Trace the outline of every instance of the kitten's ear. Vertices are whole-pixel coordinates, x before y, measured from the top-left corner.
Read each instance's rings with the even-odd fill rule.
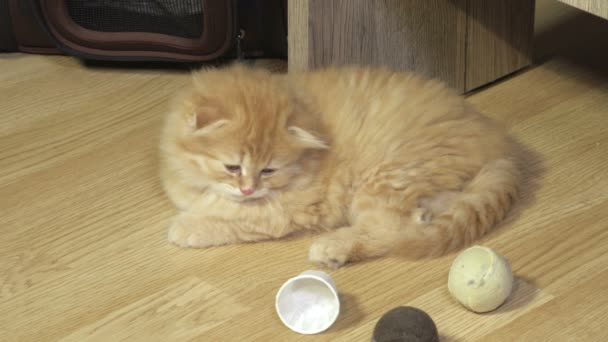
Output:
[[[288,131],[296,140],[300,145],[306,148],[315,149],[328,149],[329,147],[325,141],[313,134],[299,127],[295,126],[288,127]]]
[[[224,125],[228,121],[225,116],[223,112],[219,109],[215,107],[206,105],[199,105],[192,109],[192,113],[188,113],[186,120],[189,127],[198,134],[203,134],[220,127]]]

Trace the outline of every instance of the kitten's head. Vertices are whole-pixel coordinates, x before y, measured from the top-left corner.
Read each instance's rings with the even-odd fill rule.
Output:
[[[262,70],[258,70],[237,65],[225,69],[201,71],[194,76],[194,86],[178,104],[177,109],[179,133],[175,142],[182,153],[181,168],[183,179],[195,186],[205,187],[220,194],[239,201],[263,198],[275,192],[308,184],[314,175],[319,156],[328,146],[321,136],[320,129],[312,114],[301,101],[296,99],[281,77]]]

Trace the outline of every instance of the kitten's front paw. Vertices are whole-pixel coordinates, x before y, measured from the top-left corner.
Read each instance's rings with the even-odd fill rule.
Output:
[[[312,262],[329,268],[336,269],[342,266],[348,261],[353,248],[353,244],[352,241],[348,241],[323,237],[312,244],[309,251],[309,258]]]
[[[188,248],[201,248],[208,247],[214,245],[210,241],[206,240],[201,236],[200,232],[194,232],[191,227],[184,224],[183,220],[175,219],[171,225],[168,231],[168,241],[172,243],[181,247]]]
[[[168,234],[168,241],[172,243],[181,247],[189,247],[188,240],[190,234],[187,229],[186,229],[177,222],[173,222],[173,224],[169,227]]]

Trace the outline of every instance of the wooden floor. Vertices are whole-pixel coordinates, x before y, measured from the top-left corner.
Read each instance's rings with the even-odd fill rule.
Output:
[[[174,211],[162,193],[157,174],[157,137],[168,96],[189,80],[186,71],[138,70],[86,67],[71,58],[16,55],[0,55],[0,341],[369,341],[374,324],[382,313],[398,305],[413,305],[427,311],[436,321],[443,341],[608,341],[608,136],[608,75],[578,61],[556,58],[470,96],[469,100],[489,115],[504,121],[531,151],[528,162],[531,177],[526,185],[525,196],[509,221],[481,242],[510,258],[518,282],[510,301],[494,313],[479,315],[468,312],[451,299],[446,286],[448,270],[455,255],[415,263],[390,257],[331,271],[341,293],[343,310],[333,328],[317,336],[302,336],[283,327],[274,310],[274,294],[285,280],[311,267],[306,257],[312,237],[203,250],[182,250],[166,243],[167,221]]]

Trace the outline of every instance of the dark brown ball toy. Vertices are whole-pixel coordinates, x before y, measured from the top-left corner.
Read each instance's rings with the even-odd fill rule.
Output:
[[[438,332],[434,322],[428,314],[421,310],[413,307],[398,307],[389,311],[382,316],[376,324],[373,333],[373,342],[439,342]]]

